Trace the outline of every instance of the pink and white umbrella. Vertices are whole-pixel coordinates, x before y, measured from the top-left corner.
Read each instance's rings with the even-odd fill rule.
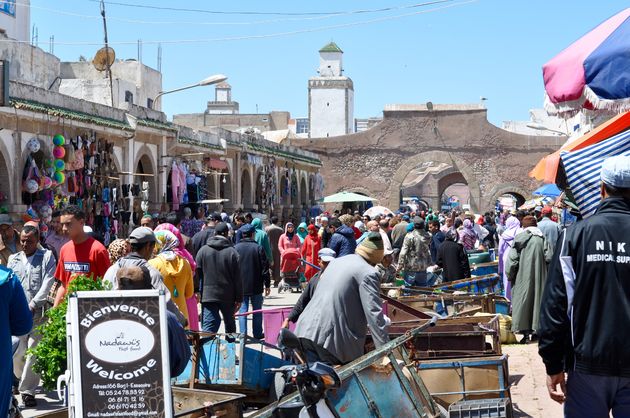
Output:
[[[546,93],[545,108],[549,114],[571,116],[582,109],[620,111],[630,110],[630,7],[607,20],[569,46],[543,66],[543,75]]]

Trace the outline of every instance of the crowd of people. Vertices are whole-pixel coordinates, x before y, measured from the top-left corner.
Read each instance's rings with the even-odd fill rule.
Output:
[[[541,293],[553,247],[560,231],[549,207],[538,208],[532,213],[519,212],[477,215],[468,211],[444,213],[431,211],[387,213],[370,217],[357,213],[329,213],[297,223],[289,221],[282,226],[277,216],[271,216],[265,226],[261,217],[239,211],[233,214],[196,212],[194,219],[189,208],[159,216],[146,215],[126,239],[115,239],[106,248],[86,225],[81,208],[71,205],[53,214],[50,232],[44,238],[36,222],[26,222],[18,233],[8,216],[0,214],[0,263],[7,266],[20,281],[35,325],[40,324],[46,309],[64,300],[70,282],[79,274],[100,277],[114,289],[151,287],[165,291],[168,310],[182,332],[173,332],[169,321],[169,336],[182,339],[184,329],[217,333],[223,322],[225,333],[241,333],[248,334],[248,315],[252,317],[252,338],[264,339],[261,307],[272,286],[283,288],[297,286],[304,290],[287,321],[297,323],[296,333],[322,347],[330,360],[340,365],[361,356],[368,327],[377,346],[388,342],[387,327],[389,321],[381,309],[380,286],[385,283],[404,283],[409,286],[426,286],[470,277],[469,253],[496,251],[508,296],[512,299],[515,331],[523,332],[525,340],[538,329]],[[14,368],[19,381],[14,383],[14,391],[19,392],[26,407],[36,406],[35,390],[40,379],[31,368],[33,357],[25,353],[38,343],[38,334],[30,330],[21,337],[20,349],[15,357]],[[176,342],[170,360],[179,364],[191,353]]]

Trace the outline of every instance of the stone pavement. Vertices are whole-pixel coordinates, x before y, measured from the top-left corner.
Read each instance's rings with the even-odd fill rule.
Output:
[[[503,353],[508,355],[512,400],[514,408],[514,417],[554,418],[563,416],[562,406],[550,399],[546,387],[546,374],[544,366],[537,352],[538,348],[536,343],[525,344],[503,345]]]

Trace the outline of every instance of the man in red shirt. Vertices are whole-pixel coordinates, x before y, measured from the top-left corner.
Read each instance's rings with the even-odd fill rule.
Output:
[[[70,205],[61,211],[60,221],[63,233],[71,240],[62,246],[59,255],[55,276],[62,284],[56,294],[54,306],[60,304],[67,292],[68,284],[78,275],[83,275],[102,278],[110,265],[109,254],[104,246],[84,232],[85,216],[82,210],[77,205]]]

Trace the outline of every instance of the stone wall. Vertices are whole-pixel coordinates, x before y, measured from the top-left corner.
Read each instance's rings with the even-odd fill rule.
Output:
[[[411,170],[424,163],[443,163],[451,166],[436,181],[447,175],[460,172],[470,189],[470,203],[473,210],[480,211],[492,208],[498,195],[508,192],[528,194],[540,184],[527,175],[539,159],[562,146],[565,138],[516,135],[488,123],[486,110],[477,106],[436,105],[430,110],[425,107],[407,106],[389,107],[384,113],[384,122],[362,133],[331,138],[291,139],[290,144],[318,153],[323,164],[322,173],[326,183],[326,195],[345,190],[367,190],[380,204],[394,209],[398,207],[401,184]],[[429,202],[436,208],[439,202]]]

